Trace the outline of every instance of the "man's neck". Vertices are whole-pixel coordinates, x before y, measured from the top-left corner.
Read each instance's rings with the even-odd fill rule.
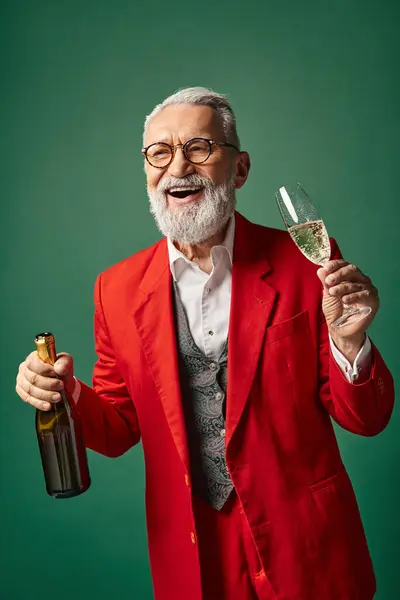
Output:
[[[211,248],[222,243],[225,239],[229,221],[222,230],[207,240],[199,244],[184,244],[174,241],[175,247],[191,261],[199,264],[201,270],[207,273],[211,273],[212,269],[211,254]]]

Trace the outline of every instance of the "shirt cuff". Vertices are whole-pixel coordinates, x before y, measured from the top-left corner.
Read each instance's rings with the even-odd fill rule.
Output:
[[[368,335],[362,347],[356,357],[352,366],[335,345],[330,335],[329,335],[331,351],[336,362],[340,368],[343,374],[350,383],[353,383],[359,376],[361,372],[365,375],[370,370],[372,363],[372,347],[371,342]]]
[[[72,395],[72,400],[73,400],[75,405],[76,405],[79,399],[81,391],[81,385],[79,381],[79,380],[74,377],[73,377],[75,384],[75,386]]]

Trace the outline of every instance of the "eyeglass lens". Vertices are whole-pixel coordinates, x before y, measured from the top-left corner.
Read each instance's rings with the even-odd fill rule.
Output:
[[[210,144],[207,140],[198,138],[191,140],[186,144],[184,146],[184,152],[187,159],[193,163],[202,163],[208,158],[211,152],[211,148]],[[173,150],[167,143],[157,143],[150,145],[147,151],[147,160],[154,166],[159,167],[166,166],[171,160],[173,154]]]

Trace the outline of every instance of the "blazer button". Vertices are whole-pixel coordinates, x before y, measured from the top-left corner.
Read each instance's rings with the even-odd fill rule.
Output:
[[[378,377],[377,384],[381,394],[385,393],[384,392],[384,382],[382,378],[380,377]]]
[[[190,486],[190,478],[188,474],[185,474],[185,482],[188,487]]]
[[[262,569],[256,574],[255,578],[257,579],[261,579],[266,577],[266,573],[265,573],[264,569]]]
[[[190,537],[191,535],[191,538],[192,544],[196,544],[196,536],[194,532],[191,532]]]

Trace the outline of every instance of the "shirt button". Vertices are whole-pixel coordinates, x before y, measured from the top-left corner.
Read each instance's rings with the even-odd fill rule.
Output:
[[[215,371],[217,367],[218,366],[214,363],[210,363],[209,367],[211,371]]]
[[[194,532],[191,532],[190,537],[191,535],[191,540],[193,544],[196,544],[196,537]]]
[[[187,486],[190,486],[190,478],[188,474],[185,474],[185,482]]]
[[[225,429],[221,429],[220,433],[221,437],[225,437],[226,431]]]
[[[209,293],[211,292],[211,288],[207,288],[206,290],[208,294]]]
[[[223,396],[224,395],[220,392],[217,392],[215,395],[215,399],[217,400],[221,400]]]
[[[212,336],[214,335],[214,332],[210,330],[208,333],[211,337]]]

